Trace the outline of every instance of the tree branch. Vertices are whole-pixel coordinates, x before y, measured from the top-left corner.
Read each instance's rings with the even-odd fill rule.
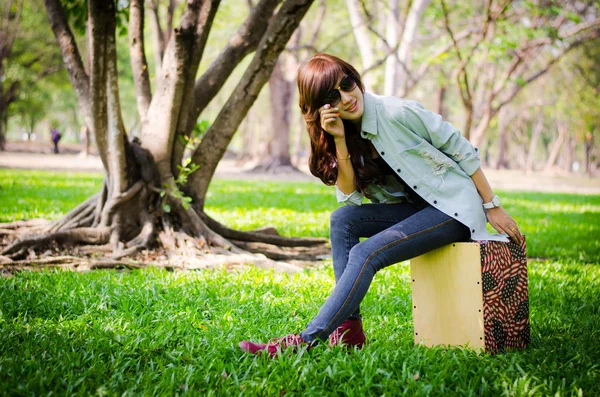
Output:
[[[166,178],[172,174],[171,165],[174,139],[180,124],[184,122],[180,118],[187,115],[190,100],[189,96],[192,86],[216,10],[220,0],[203,1],[199,0],[188,0],[180,25],[175,30],[169,42],[164,56],[161,74],[158,80],[157,87],[148,111],[148,122],[142,126],[142,144],[153,154],[161,179]]]
[[[280,54],[314,0],[286,0],[281,7],[268,28],[258,47],[256,54],[241,80],[215,121],[206,133],[204,138],[192,157],[192,162],[202,165],[200,169],[191,175],[185,190],[191,192],[195,201],[195,208],[203,209],[205,194],[216,167],[238,127],[246,114],[256,99],[261,89],[268,80]]]
[[[152,98],[150,81],[147,61],[145,52],[144,29],[144,0],[131,0],[129,13],[130,15],[128,31],[129,31],[130,52],[131,64],[136,91],[138,114],[143,125],[147,117],[147,112]]]
[[[166,44],[169,41],[165,41],[165,36],[162,30],[159,14],[157,0],[148,0],[147,3],[151,12],[151,16],[150,20],[152,27],[152,36],[153,40],[155,57],[156,69],[156,75],[158,76],[162,74],[162,63],[164,56]]]
[[[193,94],[194,100],[188,123],[188,130],[192,130],[199,116],[209,103],[217,94],[231,73],[239,63],[246,55],[255,50],[269,24],[269,20],[280,0],[262,0],[253,9],[251,13],[218,56],[211,64],[205,73],[195,82]]]
[[[9,30],[7,22],[7,33],[8,37],[6,43],[4,47],[5,55],[6,57],[6,52],[10,52],[10,50],[18,34],[20,27],[20,21],[22,10],[24,0],[21,0],[17,5],[17,10],[16,15],[13,19],[15,25],[13,29],[12,35],[11,36]],[[7,11],[7,16],[6,20],[9,21],[9,17],[11,6],[13,4],[8,4]]]
[[[165,30],[163,33],[164,37],[164,41],[165,43],[169,42],[171,35],[173,31],[173,18],[175,9],[178,4],[178,0],[169,0],[169,5],[167,9],[167,25]]]
[[[90,94],[90,80],[85,70],[83,63],[76,41],[68,24],[64,10],[59,0],[44,0],[45,5],[50,23],[55,36],[61,49],[62,57],[68,72],[69,79],[76,92],[81,108],[85,116],[87,125],[91,126],[92,115],[90,112],[90,105],[91,101]]]
[[[184,83],[184,88],[183,99],[177,125],[176,134],[184,134],[188,131],[189,113],[194,103],[194,99],[193,95],[195,78],[197,74],[198,69],[212,25],[215,16],[221,0],[212,0],[204,2],[202,6],[196,22],[196,38],[194,44],[190,62],[187,66],[187,73]],[[184,27],[183,22],[182,20],[182,27]]]
[[[187,138],[192,132],[201,113],[220,90],[229,76],[242,59],[255,49],[267,28],[269,19],[280,0],[262,0],[252,10],[249,16],[231,38],[226,46],[201,77],[196,80],[192,94],[193,100],[189,113],[185,130],[178,130],[179,134]],[[176,176],[179,172],[177,167],[181,162],[186,144],[175,138],[172,160],[172,171]]]
[[[468,83],[468,78],[466,75],[466,63],[463,62],[463,58],[459,48],[458,43],[450,26],[449,16],[449,12],[445,2],[445,0],[440,0],[442,5],[444,20],[444,26],[449,35],[458,59],[461,65],[456,75],[458,86],[463,104],[468,109],[472,109],[471,94],[472,96]]]
[[[88,11],[88,22],[90,26],[91,37],[90,38],[90,57],[91,61],[90,76],[90,91],[91,95],[90,102],[90,107],[92,115],[92,121],[87,124],[94,135],[98,150],[104,166],[105,170],[109,171],[109,165],[107,161],[108,144],[107,129],[108,119],[106,102],[107,78],[107,38],[109,34],[109,30],[105,18],[106,12],[103,8],[102,0],[89,0]]]

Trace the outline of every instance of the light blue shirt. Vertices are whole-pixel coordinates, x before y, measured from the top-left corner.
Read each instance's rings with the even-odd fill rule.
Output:
[[[388,96],[380,96],[364,92],[364,112],[362,117],[361,136],[370,140],[381,157],[414,191],[431,205],[465,225],[471,230],[471,238],[478,241],[487,240],[508,241],[508,237],[498,234],[491,234],[486,231],[487,219],[482,204],[482,200],[470,176],[480,168],[480,161],[477,150],[460,133],[453,125],[442,120],[440,115],[427,110],[419,102]],[[388,187],[387,180],[385,185],[369,185],[366,190],[374,202],[390,203],[405,200],[404,192]],[[364,197],[358,190],[346,195],[336,186],[337,201],[347,205],[361,205]]]

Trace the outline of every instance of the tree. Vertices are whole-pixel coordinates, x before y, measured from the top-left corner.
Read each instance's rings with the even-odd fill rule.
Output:
[[[311,48],[317,53],[316,44],[322,24],[326,9],[324,0],[321,0],[314,19],[310,25],[306,23],[311,19],[304,20],[293,35],[286,50],[280,57],[269,80],[270,113],[271,121],[270,128],[266,128],[265,144],[261,153],[259,162],[252,171],[277,173],[278,172],[300,172],[293,164],[290,153],[290,141],[293,110],[293,100],[296,84],[297,71],[301,63],[307,61],[310,56],[304,47]],[[305,46],[301,45],[303,32],[307,32],[310,38]],[[302,134],[305,129],[303,122],[298,134]]]
[[[179,25],[170,34],[164,49],[155,90],[151,89],[143,34],[146,3],[142,0],[130,0],[129,10],[129,45],[141,130],[139,139],[129,140],[122,118],[117,79],[116,35],[117,21],[128,10],[118,9],[114,1],[87,0],[87,16],[90,32],[89,42],[90,72],[86,73],[77,43],[60,0],[44,0],[49,20],[60,47],[70,81],[76,92],[84,118],[95,139],[106,174],[102,190],[70,212],[62,219],[42,228],[41,234],[16,241],[2,252],[13,259],[25,257],[30,249],[40,249],[52,243],[102,245],[111,250],[114,262],[157,244],[172,258],[187,256],[176,265],[191,267],[195,257],[201,256],[204,262],[216,261],[220,264],[252,260],[257,265],[274,266],[274,261],[248,256],[247,250],[266,251],[274,258],[294,258],[311,257],[324,251],[324,239],[306,239],[286,238],[266,231],[246,232],[232,230],[212,219],[204,213],[205,196],[216,167],[242,120],[271,74],[280,54],[313,0],[285,0],[273,15],[280,2],[275,0],[261,0],[206,71],[196,80],[197,72],[220,0],[187,0]],[[230,97],[189,158],[183,159],[184,149],[192,134],[199,116],[244,56],[254,51],[254,56]],[[275,246],[300,247],[294,252],[283,251]]]
[[[24,100],[32,105],[32,111],[27,124],[31,125],[42,114],[34,108],[44,107],[36,87],[42,80],[62,69],[59,53],[52,48],[52,42],[49,36],[49,30],[40,29],[40,24],[44,23],[43,15],[36,10],[42,5],[39,0],[24,1],[17,0],[7,2],[1,11],[0,34],[0,150],[4,150],[4,142],[8,121],[11,115],[19,113],[19,108],[11,112],[11,107],[20,100]]]
[[[452,72],[465,112],[464,134],[476,147],[480,144],[491,121],[505,105],[511,102],[527,86],[545,74],[568,53],[582,45],[600,38],[600,11],[597,2],[591,1],[582,3],[575,1],[545,1],[487,0],[477,7],[456,2],[451,10],[445,0],[440,1],[444,27],[453,46],[456,62]],[[466,19],[475,33],[470,39],[460,44],[455,26],[451,19],[451,12],[460,15],[461,26]]]

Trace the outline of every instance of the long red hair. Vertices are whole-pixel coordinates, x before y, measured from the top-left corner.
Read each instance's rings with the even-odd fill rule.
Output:
[[[323,106],[325,98],[328,92],[334,89],[340,78],[352,74],[360,90],[364,95],[364,85],[360,79],[360,75],[354,67],[346,62],[332,55],[321,53],[317,53],[306,63],[301,66],[298,72],[299,105],[305,120],[310,140],[311,151],[309,159],[309,168],[312,174],[322,180],[325,185],[335,185],[337,178],[337,164],[335,143],[332,135],[323,130],[320,124],[319,108]],[[371,158],[371,149],[368,141],[362,138],[359,129],[350,121],[342,120],[344,125],[346,142],[355,174],[355,185],[364,195],[366,186],[374,181],[380,176],[379,170]]]

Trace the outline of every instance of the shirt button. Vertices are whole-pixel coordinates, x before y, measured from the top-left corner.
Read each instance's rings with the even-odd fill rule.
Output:
[[[437,200],[434,200],[434,204],[437,204]]]
[[[475,229],[472,229],[472,233],[475,233]]]
[[[382,150],[381,155],[385,155],[385,151],[384,153]]]
[[[453,214],[456,216],[458,216],[458,213]]]
[[[416,191],[417,187],[416,185],[412,187],[414,188],[412,189],[415,189]]]
[[[401,169],[397,169],[397,172],[400,173],[401,171]]]

